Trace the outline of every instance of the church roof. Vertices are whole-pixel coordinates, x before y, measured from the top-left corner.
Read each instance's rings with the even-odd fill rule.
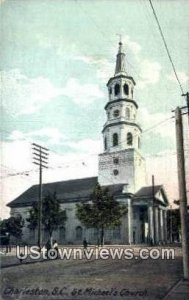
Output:
[[[144,187],[143,187],[136,192],[134,196],[134,199],[152,199],[153,197],[153,187],[151,186],[146,186]],[[155,185],[154,188],[154,195],[156,200],[162,201],[162,199],[164,203],[167,204],[169,203],[167,196],[164,189],[163,185]]]
[[[77,179],[72,180],[62,181],[43,184],[43,195],[47,194],[48,192],[52,193],[56,192],[58,198],[62,203],[67,202],[73,202],[77,201],[88,200],[98,180],[98,177],[91,177],[87,178]],[[7,206],[12,207],[20,207],[31,206],[33,202],[38,201],[38,197],[39,185],[33,185],[27,190],[15,199],[7,204]],[[119,184],[115,185],[111,185],[107,186],[112,194],[117,195],[122,193],[123,188],[124,184]]]
[[[144,186],[146,187],[142,187],[136,194],[135,192],[135,197],[151,197],[153,192],[153,190],[152,186]],[[162,186],[161,185],[158,185],[154,186],[154,193],[156,194]]]

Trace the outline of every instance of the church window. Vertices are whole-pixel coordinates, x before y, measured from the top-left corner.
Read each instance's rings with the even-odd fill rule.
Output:
[[[112,88],[110,86],[109,90],[110,96],[112,93]]]
[[[132,145],[133,143],[133,138],[132,133],[128,132],[127,135],[127,145]]]
[[[113,173],[116,177],[119,173],[120,172],[116,169],[115,170],[114,168]]]
[[[113,161],[114,164],[119,164],[119,158],[114,158]]]
[[[107,150],[107,138],[105,136],[104,141],[104,149]]]
[[[120,85],[118,84],[116,84],[114,88],[115,97],[116,96],[120,93]]]
[[[83,232],[83,231],[81,226],[77,226],[76,229],[76,240],[82,240]]]
[[[114,117],[118,117],[119,115],[119,110],[115,110],[113,113]]]
[[[126,119],[130,119],[130,108],[128,107],[126,107]]]
[[[129,93],[129,88],[128,84],[125,83],[123,87],[124,91],[124,92],[127,96]]]
[[[119,134],[115,133],[113,135],[113,146],[117,146],[118,144],[118,135]]]
[[[66,238],[66,232],[65,227],[60,227],[59,230],[59,234],[60,242],[64,241]]]

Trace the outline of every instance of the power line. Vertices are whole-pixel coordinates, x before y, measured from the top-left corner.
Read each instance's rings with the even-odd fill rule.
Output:
[[[156,13],[151,0],[149,0],[153,13],[159,29],[160,33],[161,36],[167,53],[169,59],[173,69],[173,71],[175,75],[176,79],[178,83],[182,94],[184,94],[184,93],[181,83],[177,74],[176,69],[170,54],[165,38],[160,24]]]

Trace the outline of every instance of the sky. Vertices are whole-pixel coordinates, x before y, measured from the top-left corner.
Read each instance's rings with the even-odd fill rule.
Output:
[[[114,75],[116,54],[118,49],[119,35],[121,35],[126,57],[126,72],[136,80],[135,99],[139,106],[138,121],[143,129],[142,148],[146,160],[148,184],[151,184],[151,175],[155,174],[155,183],[164,185],[170,202],[178,198],[177,170],[175,140],[175,124],[173,111],[177,106],[185,106],[185,98],[181,96],[180,88],[176,80],[148,0],[95,0],[91,1],[83,0],[0,0],[0,31],[1,47],[0,51],[1,95],[1,218],[7,217],[9,213],[6,203],[12,200],[32,185],[38,183],[38,170],[32,162],[32,141],[49,149],[49,169],[43,171],[43,183],[73,178],[96,176],[98,172],[98,154],[102,152],[102,140],[101,131],[106,119],[104,107],[108,99],[106,83],[110,77]],[[189,1],[181,0],[154,1],[153,4],[160,21],[168,47],[184,92],[189,91],[189,20],[188,15]],[[186,170],[188,167],[189,146],[187,117],[185,114],[185,134]],[[187,182],[189,191],[189,178],[187,174]]]

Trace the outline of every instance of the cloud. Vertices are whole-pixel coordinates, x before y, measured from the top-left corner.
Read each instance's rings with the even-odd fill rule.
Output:
[[[7,71],[2,71],[0,75],[1,77],[1,86],[0,91],[2,99],[2,103],[9,113],[14,115],[31,114],[37,111],[45,104],[52,99],[57,97],[61,94],[61,90],[53,86],[49,79],[41,77],[33,78],[29,78],[20,72],[22,71],[18,69]]]
[[[20,132],[22,131],[15,130],[9,135],[8,139],[13,140],[22,140],[26,139],[29,141],[38,140],[40,141],[45,139],[45,143],[50,144],[60,144],[63,138],[65,138],[65,136],[60,132],[58,128],[50,127],[45,127],[47,128],[42,128],[38,130],[33,131],[26,133]]]
[[[85,105],[90,104],[97,99],[102,98],[104,95],[96,84],[84,83],[80,83],[78,79],[72,78],[69,79],[66,84],[63,88],[58,88],[53,85],[49,79],[41,77],[33,78],[29,78],[23,74],[17,69],[7,71],[2,71],[0,75],[1,77],[1,84],[0,91],[3,105],[9,114],[14,115],[32,114],[41,109],[46,103],[55,98],[63,95],[68,97],[77,104],[81,105]]]
[[[80,152],[91,154],[99,154],[101,152],[102,148],[101,141],[99,140],[85,139],[77,142],[68,142],[67,145],[72,148],[75,149],[76,149]]]
[[[146,59],[144,60],[142,60],[139,66],[140,70],[139,71],[139,76],[140,78],[138,82],[137,81],[137,86],[139,89],[143,89],[148,85],[150,84],[153,85],[159,82],[161,69],[162,69],[161,65],[157,62],[153,62]]]
[[[164,187],[170,201],[172,204],[174,199],[178,199],[178,185],[177,170],[177,166],[176,151],[165,150],[164,151],[160,153],[155,157],[146,157],[147,182],[150,186],[151,185],[152,179],[152,175],[156,176],[155,177],[155,185],[159,185],[163,184]]]
[[[77,104],[81,105],[85,105],[83,106],[90,104],[96,100],[103,97],[104,96],[103,92],[99,89],[98,85],[94,84],[86,83],[84,84],[80,83],[78,79],[74,78],[70,78],[67,82],[64,88],[61,89],[62,96],[63,95],[69,97],[74,102]]]
[[[38,167],[32,164],[32,154],[31,145],[29,142],[21,140],[14,140],[1,143],[2,149],[2,164],[5,166],[2,173],[3,177],[0,188],[1,188],[1,208],[0,217],[4,218],[9,216],[9,208],[6,207],[6,204],[11,201],[22,193],[33,184],[38,184]],[[77,143],[72,143],[72,147],[79,150],[76,154],[72,153],[61,155],[50,151],[48,162],[49,169],[45,169],[43,172],[43,183],[66,180],[93,176],[97,176],[98,168],[98,159],[99,141],[95,141],[88,139],[90,140],[82,140]],[[12,138],[19,138],[23,135],[18,132],[12,132]],[[40,131],[45,132],[45,129]]]
[[[168,114],[162,113],[150,113],[147,108],[142,108],[141,107],[139,116],[138,118],[140,123],[144,123],[145,121],[145,128],[143,128],[144,131],[149,128],[153,127],[153,133],[156,134],[161,134],[159,135],[163,138],[167,138],[168,137],[172,139],[173,140],[175,140],[175,123],[174,119],[170,118],[172,117],[171,113],[166,113]]]
[[[112,77],[113,71],[114,73],[115,64],[109,61],[108,59],[104,58],[97,58],[94,56],[78,55],[73,58],[76,60],[81,61],[89,65],[94,65],[96,68],[96,76],[104,82],[106,82],[111,75]]]
[[[189,82],[189,77],[186,75],[187,74],[181,71],[178,71],[177,74],[179,79],[181,83],[185,83]],[[173,82],[177,82],[177,80],[174,73],[170,73],[172,74],[166,75],[166,77],[167,79]]]
[[[2,163],[4,165],[11,169],[18,171],[22,171],[27,169],[31,167],[32,156],[31,153],[31,146],[29,142],[28,141],[18,140],[12,140],[14,141],[5,142],[1,142]]]
[[[94,65],[96,68],[96,76],[104,82],[108,82],[106,81],[112,76],[113,76],[115,68],[115,62],[112,62],[112,58],[114,58],[116,54],[115,53],[115,47],[110,48],[111,56],[111,61],[106,58],[98,58],[94,56],[78,55],[73,58],[76,60],[78,60],[83,62],[89,65]],[[136,42],[131,40],[131,38],[127,35],[122,37],[123,46],[126,53],[127,55],[127,49],[131,50],[132,54],[136,56],[140,53],[141,49],[141,46]]]
[[[140,53],[142,48],[139,43],[135,42],[136,41],[131,40],[130,36],[127,35],[122,37],[122,42],[124,46],[125,44],[124,48],[126,48],[125,50],[127,53],[127,48],[131,50],[132,53],[136,56]]]

